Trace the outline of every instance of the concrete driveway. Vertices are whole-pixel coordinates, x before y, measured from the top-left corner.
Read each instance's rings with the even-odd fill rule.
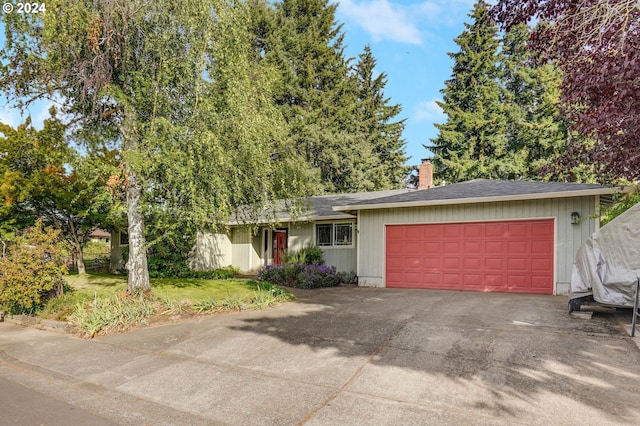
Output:
[[[104,424],[253,424],[277,425],[520,424],[640,424],[640,351],[611,314],[595,314],[592,320],[573,319],[566,312],[566,297],[344,287],[302,292],[297,301],[266,310],[230,314],[134,331],[126,334],[84,340],[56,333],[0,324],[0,377],[104,419]]]

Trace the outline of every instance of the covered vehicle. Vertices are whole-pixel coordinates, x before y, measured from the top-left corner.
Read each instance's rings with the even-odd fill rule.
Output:
[[[579,309],[583,303],[593,300],[598,303],[611,306],[633,308],[636,294],[636,284],[640,276],[640,202],[617,217],[597,231],[579,248],[574,261],[569,292],[569,312]]]

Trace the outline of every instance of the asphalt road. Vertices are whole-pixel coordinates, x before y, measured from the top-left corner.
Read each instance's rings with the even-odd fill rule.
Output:
[[[0,425],[18,425],[23,426],[32,425],[55,426],[66,426],[71,425],[80,426],[84,425],[97,426],[108,426],[116,424],[90,412],[58,400],[52,397],[20,385],[0,375]]]

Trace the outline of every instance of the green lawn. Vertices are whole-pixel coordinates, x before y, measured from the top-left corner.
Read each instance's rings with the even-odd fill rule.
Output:
[[[252,296],[256,288],[255,281],[235,278],[226,280],[204,279],[151,278],[151,285],[154,295],[164,299],[176,301],[189,300],[194,302],[212,299],[223,299],[227,298],[242,299]],[[126,289],[127,276],[118,276],[105,273],[88,273],[83,275],[71,274],[64,278],[78,293],[88,294],[93,298],[95,294],[106,297]]]
[[[290,300],[294,297],[289,291],[267,283],[260,283],[246,279],[151,279],[152,297],[146,295],[126,296],[126,277],[100,273],[89,273],[81,275],[73,274],[65,276],[65,280],[75,291],[66,293],[63,297],[51,299],[40,313],[41,317],[71,322],[81,336],[92,337],[96,335],[124,331],[136,326],[142,326],[165,319],[246,309],[261,309]]]

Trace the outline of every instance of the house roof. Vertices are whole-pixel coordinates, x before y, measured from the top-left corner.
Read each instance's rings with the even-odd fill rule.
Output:
[[[109,232],[102,229],[97,228],[91,232],[90,237],[99,238],[101,237],[104,238],[110,237],[111,235]]]
[[[525,200],[600,195],[609,195],[618,192],[628,192],[631,188],[613,188],[601,185],[568,183],[519,181],[476,179],[474,180],[426,189],[412,191],[388,196],[376,197],[348,204],[334,205],[333,210],[337,212],[344,212],[358,210],[452,204],[463,204],[487,202]]]
[[[328,220],[351,219],[354,215],[344,212],[338,212],[333,209],[337,206],[350,205],[378,198],[391,197],[408,193],[411,189],[399,189],[395,190],[389,190],[368,192],[313,196],[305,200],[302,205],[302,211],[294,217],[286,207],[292,202],[281,202],[279,207],[275,212],[252,213],[240,211],[235,220],[232,220],[230,224],[250,223],[264,223],[297,221],[320,220]]]

